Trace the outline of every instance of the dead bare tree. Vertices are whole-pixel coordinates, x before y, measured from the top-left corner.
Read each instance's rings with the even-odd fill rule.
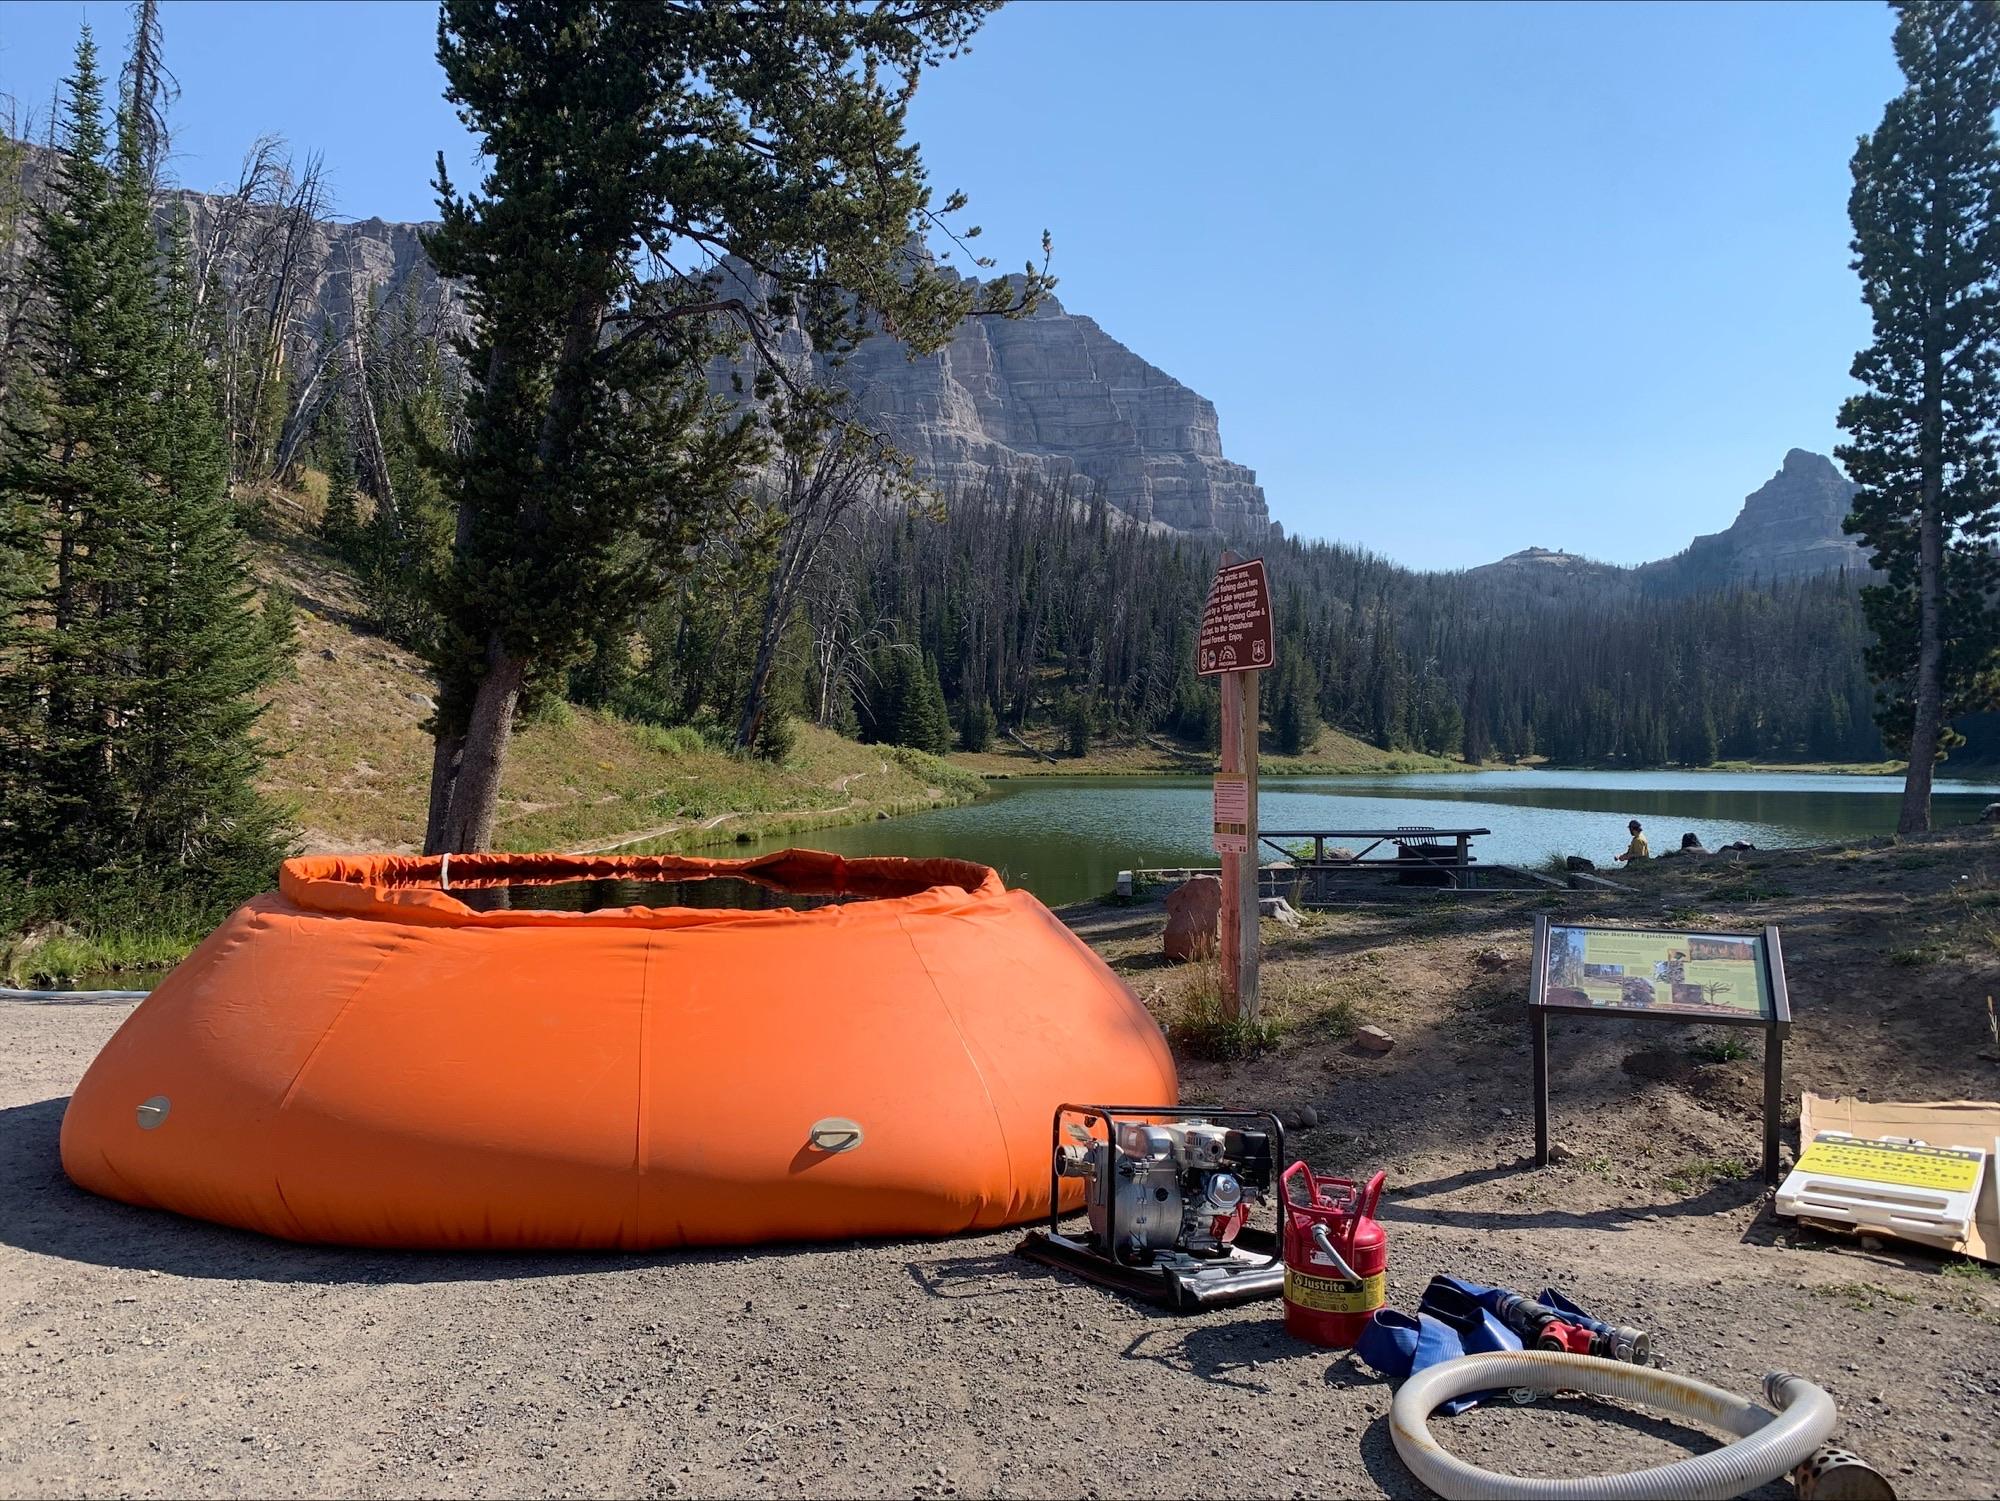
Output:
[[[269,478],[293,402],[285,398],[285,414],[271,422],[267,405],[281,397],[291,345],[300,331],[300,319],[312,302],[323,262],[322,220],[327,207],[323,156],[314,152],[294,175],[288,163],[278,212],[271,217],[268,230],[259,239],[263,253],[253,264],[253,283],[259,301],[255,364],[246,407],[250,441],[238,479]]]
[[[170,151],[169,112],[180,95],[179,83],[164,61],[164,42],[158,0],[137,0],[131,7],[133,33],[129,53],[120,77],[121,105],[129,112],[130,127],[140,170],[150,188],[156,192],[160,186],[161,170]]]
[[[244,157],[235,190],[217,199],[196,200],[192,261],[196,324],[211,331],[235,482],[266,479],[281,471],[280,453],[289,461],[303,435],[300,417],[319,396],[317,382],[325,373],[310,366],[319,347],[307,325],[327,271],[325,222],[331,207],[322,157],[315,153],[296,163],[279,137],[258,139]],[[306,366],[303,380],[288,383],[288,373],[300,363]]]
[[[885,436],[852,419],[849,393],[838,387],[818,385],[797,388],[766,413],[779,443],[778,473],[767,504],[774,513],[776,553],[767,583],[751,669],[736,730],[736,749],[747,750],[755,746],[769,708],[769,687],[780,644],[800,602],[801,593],[829,542],[857,507],[869,503],[920,503],[928,496],[911,478],[912,461],[893,447]]]
[[[33,218],[40,189],[30,180],[28,139],[34,128],[32,118],[18,108],[12,96],[0,96],[0,411],[5,409],[12,386],[12,377],[29,335],[32,309],[32,279],[23,273],[33,244]]]

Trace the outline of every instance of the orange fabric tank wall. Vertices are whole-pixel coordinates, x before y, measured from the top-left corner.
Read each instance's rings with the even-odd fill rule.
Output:
[[[1028,893],[1005,891],[991,869],[953,861],[856,860],[795,851],[748,862],[649,857],[458,856],[449,865],[451,889],[586,877],[667,880],[734,874],[780,887],[872,897],[808,911],[629,907],[603,912],[479,911],[440,889],[437,858],[315,858],[286,861],[278,891],[241,907],[133,1013],[87,1071],[65,1113],[60,1148],[70,1178],[100,1194],[294,1239],[388,1247],[647,1247],[960,1231],[997,1226],[1047,1212],[1050,1114],[1061,1100],[1176,1101],[1175,1067],[1158,1029],[1127,987]],[[832,1152],[809,1140],[816,1121],[857,1122],[861,1144]]]

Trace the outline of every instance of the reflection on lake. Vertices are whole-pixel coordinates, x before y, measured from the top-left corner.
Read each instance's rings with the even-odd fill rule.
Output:
[[[1489,772],[1267,779],[1260,788],[1259,820],[1264,829],[1373,828],[1412,825],[1487,827],[1493,834],[1473,842],[1478,859],[1501,863],[1540,863],[1553,852],[1586,854],[1606,866],[1626,844],[1625,822],[1639,817],[1656,852],[1677,846],[1683,832],[1695,832],[1709,848],[1741,838],[1761,847],[1810,845],[1893,830],[1902,779],[1797,773],[1493,771]],[[735,848],[742,855],[798,844],[849,855],[948,856],[987,863],[1054,905],[1108,892],[1121,869],[1216,863],[1210,848],[1210,784],[1207,778],[1046,778],[997,782],[981,802],[851,827],[825,829]],[[2000,782],[1940,782],[1933,802],[1937,826],[1974,822]]]

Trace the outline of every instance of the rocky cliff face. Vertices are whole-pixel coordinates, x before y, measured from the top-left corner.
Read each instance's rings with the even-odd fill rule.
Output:
[[[1255,540],[1272,532],[1266,500],[1253,471],[1224,457],[1214,405],[1104,332],[1092,319],[1070,313],[1052,296],[1028,319],[970,318],[945,350],[914,360],[890,337],[869,338],[843,365],[839,379],[855,392],[859,407],[916,460],[919,476],[943,492],[1012,478],[1069,488],[1080,502],[1098,498],[1140,523]],[[358,313],[412,291],[425,327],[462,332],[465,314],[458,290],[438,277],[421,245],[422,225],[371,219],[315,224],[296,266],[302,295],[291,325],[295,368],[311,361],[323,322],[345,331]],[[279,232],[281,212],[267,202],[248,207],[227,197],[178,190],[171,200],[192,215],[198,246],[225,246],[215,267],[226,283],[240,281]],[[788,358],[812,358],[803,333],[795,324],[778,341]],[[30,147],[26,168],[29,191],[37,191],[47,164],[40,149]],[[716,372],[717,390],[731,391],[726,366]]]
[[[1802,577],[1844,569],[1858,573],[1868,568],[1863,549],[1841,530],[1856,488],[1826,456],[1794,448],[1788,452],[1778,473],[1747,497],[1735,521],[1723,532],[1697,537],[1686,552],[1671,562],[1704,582],[1734,582],[1755,577],[1768,580]]]
[[[1572,579],[1585,575],[1629,574],[1649,589],[1675,592],[1759,579],[1766,582],[1812,576],[1844,569],[1858,576],[1869,572],[1865,551],[1841,529],[1856,488],[1827,457],[1796,448],[1788,452],[1778,473],[1746,498],[1734,523],[1722,532],[1696,537],[1686,550],[1672,557],[1626,570],[1533,546],[1471,572]]]
[[[864,341],[843,366],[839,378],[855,392],[860,409],[916,459],[919,476],[945,493],[1002,476],[1070,486],[1081,501],[1097,495],[1131,518],[1180,530],[1256,539],[1272,529],[1265,497],[1253,471],[1224,457],[1213,404],[1107,335],[1092,319],[1069,313],[1051,297],[1029,319],[970,318],[943,352],[911,361],[902,346],[883,336]],[[463,321],[462,303],[452,286],[439,280],[418,239],[422,226],[373,219],[321,226],[323,250],[310,294],[314,310],[299,325],[317,331],[323,315],[345,328],[354,310],[414,288],[423,315],[455,330]],[[794,357],[808,354],[803,333],[793,326],[780,345]],[[199,214],[215,202],[190,195]]]
[[[1253,471],[1224,457],[1214,405],[1109,336],[1092,319],[1071,313],[1050,296],[1027,318],[974,317],[937,354],[912,360],[897,342],[881,335],[864,341],[833,377],[853,391],[862,416],[880,425],[916,461],[920,477],[942,490],[982,485],[995,475],[1070,486],[1081,500],[1097,495],[1134,520],[1189,531],[1258,539],[1271,531],[1268,507]],[[809,353],[804,334],[794,324],[779,345],[789,358]],[[727,389],[725,369],[717,371],[717,389]]]
[[[302,287],[300,307],[292,322],[294,365],[309,359],[324,321],[346,331],[355,312],[413,293],[425,325],[456,333],[464,328],[463,300],[455,286],[440,279],[422,246],[420,234],[436,225],[367,219],[350,221],[322,220],[312,225],[292,272]],[[228,195],[169,189],[156,213],[162,235],[174,216],[186,214],[196,249],[197,275],[214,274],[231,285],[278,260],[283,230],[283,213],[267,201],[246,204]],[[55,160],[45,148],[29,144],[22,165],[22,186],[30,202],[43,196]]]

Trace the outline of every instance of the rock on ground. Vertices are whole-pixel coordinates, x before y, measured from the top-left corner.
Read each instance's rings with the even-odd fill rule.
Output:
[[[1170,959],[1186,960],[1214,953],[1219,942],[1219,916],[1221,901],[1221,883],[1216,876],[1200,875],[1191,878],[1166,895],[1167,922],[1162,942],[1164,952]]]

